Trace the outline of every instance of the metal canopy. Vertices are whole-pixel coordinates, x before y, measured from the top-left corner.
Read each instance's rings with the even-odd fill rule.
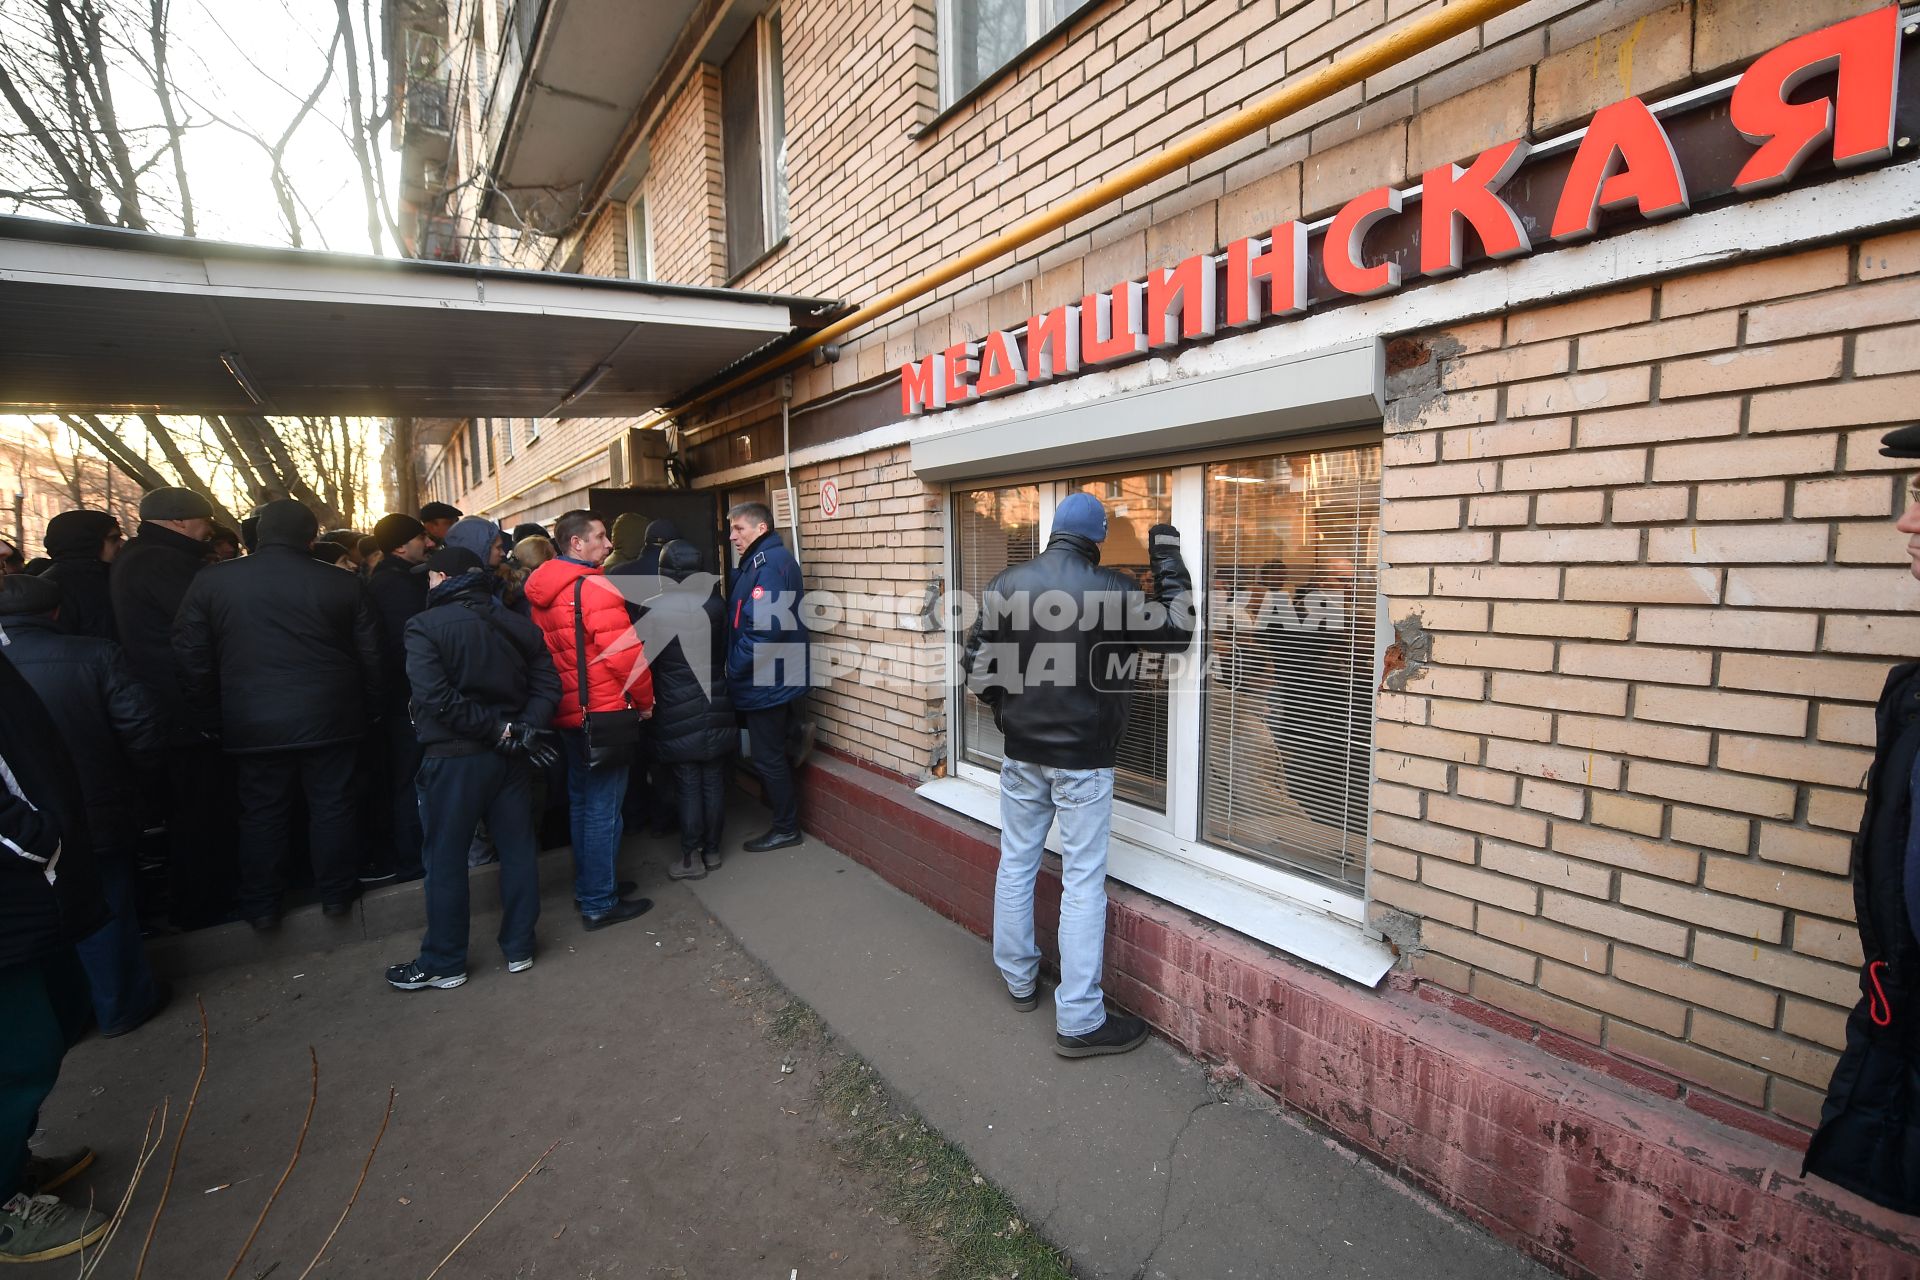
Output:
[[[628,417],[670,402],[757,348],[817,319],[835,304],[819,300],[601,278],[236,245],[16,217],[0,217],[0,410],[464,417]]]

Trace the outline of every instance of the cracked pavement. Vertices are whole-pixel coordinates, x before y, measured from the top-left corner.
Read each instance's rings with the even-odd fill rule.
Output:
[[[1255,1095],[1215,1091],[1198,1063],[1158,1039],[1125,1056],[1066,1061],[1053,1054],[1050,1000],[1029,1014],[1011,1008],[985,943],[811,837],[801,847],[760,855],[730,855],[724,871],[688,886],[718,921],[944,1134],[957,1143],[1073,1261],[1078,1275],[1119,1280],[1341,1280],[1346,1277],[1417,1275],[1426,1280],[1545,1280],[1546,1270]]]

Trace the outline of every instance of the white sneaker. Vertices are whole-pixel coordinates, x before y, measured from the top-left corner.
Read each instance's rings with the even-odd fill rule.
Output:
[[[522,959],[510,959],[507,963],[507,972],[512,973],[519,973],[532,969],[534,962],[533,957],[529,956]]]

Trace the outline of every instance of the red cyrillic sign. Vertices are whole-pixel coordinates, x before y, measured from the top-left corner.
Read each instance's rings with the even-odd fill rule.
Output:
[[[901,367],[902,414],[914,416],[1190,342],[1337,302],[1403,288],[1407,276],[1442,277],[1468,266],[1469,229],[1480,259],[1503,260],[1593,236],[1606,226],[1627,226],[1686,213],[1700,200],[1757,194],[1792,182],[1811,160],[1844,169],[1888,158],[1896,147],[1902,36],[1898,7],[1889,6],[1790,40],[1755,60],[1733,84],[1729,97],[1685,104],[1662,117],[1636,96],[1604,107],[1579,136],[1536,147],[1519,138],[1490,148],[1465,167],[1450,163],[1427,171],[1418,190],[1381,186],[1348,200],[1319,236],[1295,220],[1276,225],[1269,236],[1237,240],[1217,254],[1201,254],[1029,319],[1024,327],[958,343]],[[1726,152],[1752,147],[1729,175]],[[1700,192],[1690,195],[1688,170],[1697,168]]]

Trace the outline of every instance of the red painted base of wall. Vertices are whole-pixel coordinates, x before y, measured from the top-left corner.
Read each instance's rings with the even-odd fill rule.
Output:
[[[1703,1094],[1692,1095],[1664,1076],[1572,1042],[1452,995],[1397,980],[1378,992],[1362,989],[1146,895],[1112,885],[1105,981],[1109,997],[1203,1060],[1222,1062],[1440,1201],[1565,1275],[1602,1279],[1910,1280],[1920,1273],[1920,1224],[1816,1180],[1799,1179],[1800,1151],[1719,1122],[1731,1119],[1792,1143],[1798,1132]],[[807,829],[976,934],[989,931],[998,836],[992,829],[919,799],[905,780],[836,757],[819,758],[803,775]],[[1041,920],[1057,916],[1058,868],[1047,868],[1038,895]]]

